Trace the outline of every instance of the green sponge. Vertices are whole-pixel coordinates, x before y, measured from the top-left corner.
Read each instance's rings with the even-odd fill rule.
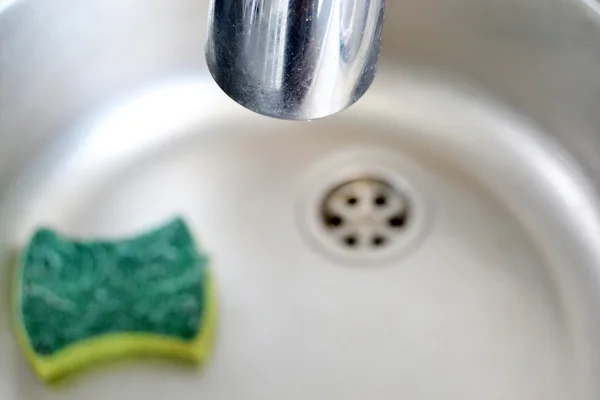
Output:
[[[164,226],[134,238],[115,242],[97,240],[85,241],[70,240],[49,229],[38,229],[21,255],[18,265],[14,298],[15,325],[20,344],[38,376],[46,382],[50,382],[95,363],[128,356],[161,356],[199,363],[205,360],[211,344],[215,322],[215,299],[205,256],[196,249],[192,235],[182,219],[177,218]]]

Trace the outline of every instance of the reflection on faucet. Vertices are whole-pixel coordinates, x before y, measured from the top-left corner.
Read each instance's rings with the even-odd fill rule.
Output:
[[[209,15],[209,28],[206,50],[208,66],[218,85],[233,99],[245,107],[262,114],[283,119],[306,120],[328,116],[347,108],[362,96],[370,85],[375,75],[379,56],[385,0],[212,0]]]

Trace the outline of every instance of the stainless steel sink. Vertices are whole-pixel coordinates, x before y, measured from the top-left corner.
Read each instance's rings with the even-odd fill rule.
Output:
[[[53,390],[37,382],[16,345],[11,327],[9,295],[3,296],[0,318],[0,397],[4,400],[93,399],[129,398],[151,400],[170,398],[227,399],[346,399],[543,400],[600,399],[600,159],[600,11],[596,2],[579,0],[388,0],[380,71],[367,95],[340,115],[308,123],[286,122],[259,116],[235,104],[212,80],[203,57],[208,1],[200,0],[0,0],[0,236],[4,293],[10,291],[11,259],[34,228],[44,223],[71,235],[113,237],[136,232],[182,213],[210,254],[219,292],[219,331],[212,358],[202,371],[156,362],[136,362],[94,369]]]

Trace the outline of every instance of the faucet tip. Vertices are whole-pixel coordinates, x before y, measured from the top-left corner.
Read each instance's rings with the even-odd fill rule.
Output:
[[[326,117],[346,109],[360,98],[367,90],[375,77],[379,56],[385,4],[385,0],[212,0],[209,15],[209,28],[206,46],[206,58],[209,69],[217,84],[234,100],[252,111],[275,118],[293,120],[309,120]]]

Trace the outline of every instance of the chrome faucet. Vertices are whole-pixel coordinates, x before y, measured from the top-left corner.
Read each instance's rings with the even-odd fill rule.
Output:
[[[276,118],[298,120],[307,120],[329,116],[343,110],[358,100],[370,86],[376,73],[380,49],[385,0],[211,0],[209,15],[209,30],[206,45],[207,63],[213,77],[219,86],[235,101],[253,111]]]

